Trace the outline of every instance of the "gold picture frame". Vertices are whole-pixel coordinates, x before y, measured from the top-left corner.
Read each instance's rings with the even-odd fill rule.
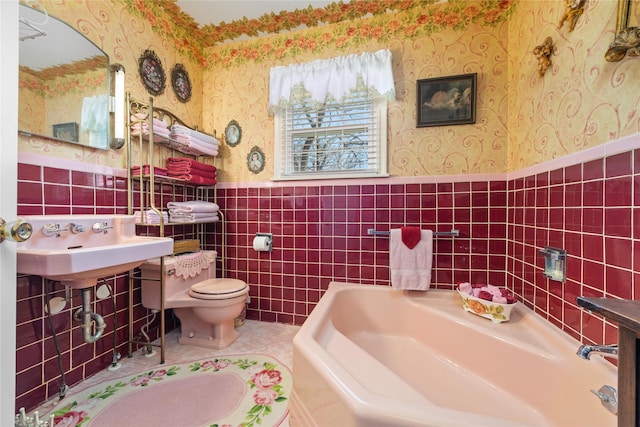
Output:
[[[637,1],[633,0],[618,0],[618,8],[616,30],[616,36],[605,54],[605,59],[609,62],[619,62],[627,56],[640,56],[640,26],[629,26],[632,25],[640,25],[640,23],[634,22],[630,22],[630,18],[635,15],[634,8],[640,7]]]

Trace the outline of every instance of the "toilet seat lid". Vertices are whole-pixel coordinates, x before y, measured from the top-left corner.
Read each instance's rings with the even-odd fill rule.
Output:
[[[195,298],[207,299],[224,298],[230,298],[242,295],[248,293],[248,286],[244,281],[236,279],[220,278],[208,279],[192,285],[188,294]]]

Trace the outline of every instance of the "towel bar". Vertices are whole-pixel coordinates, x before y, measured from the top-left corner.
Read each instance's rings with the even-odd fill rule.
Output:
[[[457,237],[460,235],[460,231],[456,229],[452,229],[451,231],[445,232],[433,232],[434,237],[444,237],[442,236],[451,237]],[[391,233],[388,231],[378,231],[374,229],[368,229],[367,232],[368,235],[381,236],[387,236]]]

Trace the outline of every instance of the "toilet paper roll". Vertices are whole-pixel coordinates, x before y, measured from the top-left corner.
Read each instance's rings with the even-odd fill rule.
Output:
[[[256,236],[253,241],[253,249],[257,251],[266,251],[270,252],[272,249],[272,238],[269,236]]]

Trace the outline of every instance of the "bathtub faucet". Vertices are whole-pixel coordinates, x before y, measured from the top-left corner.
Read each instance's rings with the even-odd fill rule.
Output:
[[[581,345],[578,350],[576,354],[580,357],[584,359],[590,359],[592,354],[598,354],[609,357],[616,358],[618,357],[618,347],[617,343],[612,345]]]

